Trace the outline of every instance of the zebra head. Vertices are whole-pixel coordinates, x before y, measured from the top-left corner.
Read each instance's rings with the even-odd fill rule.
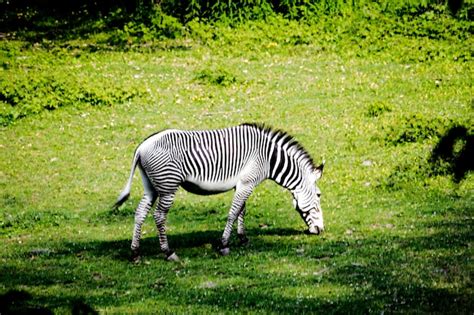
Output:
[[[293,202],[296,209],[300,214],[303,219],[308,226],[307,233],[319,235],[324,229],[323,216],[322,210],[320,202],[321,196],[321,192],[315,183],[321,178],[324,166],[324,162],[322,164],[305,176],[306,177],[296,189],[292,191],[294,198]]]

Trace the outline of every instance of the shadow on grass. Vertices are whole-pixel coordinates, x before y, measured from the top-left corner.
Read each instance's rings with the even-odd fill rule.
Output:
[[[466,126],[454,126],[447,131],[440,139],[433,150],[429,160],[433,174],[449,174],[452,176],[454,183],[459,183],[466,178],[467,174],[474,170],[474,135]]]
[[[473,308],[470,261],[472,252],[470,245],[474,239],[472,218],[466,216],[466,209],[460,209],[461,214],[447,221],[421,221],[411,230],[402,226],[403,233],[390,233],[356,234],[333,239],[319,238],[316,247],[310,237],[295,229],[248,229],[252,244],[245,248],[235,248],[230,257],[221,258],[207,245],[221,236],[221,230],[197,231],[170,235],[170,242],[182,257],[193,258],[184,264],[168,263],[157,258],[159,247],[157,237],[144,238],[142,244],[143,254],[150,262],[137,265],[128,262],[130,240],[78,242],[59,243],[58,249],[34,259],[27,257],[22,269],[11,263],[4,264],[0,278],[3,287],[14,290],[20,287],[62,288],[58,297],[47,291],[43,295],[30,297],[25,307],[68,308],[75,301],[77,293],[84,294],[83,303],[93,309],[122,306],[141,301],[164,301],[172,307],[184,307],[188,310],[232,310],[238,312],[309,313],[357,313],[384,312],[445,313],[468,314]],[[212,286],[202,286],[191,279],[210,279]],[[304,252],[296,252],[303,242]],[[307,294],[309,289],[315,294]]]
[[[225,278],[236,276],[245,279],[244,283],[229,286],[218,282],[213,287],[190,286],[176,281],[176,271],[189,269],[190,275],[215,279],[212,275],[217,270],[206,267],[213,264],[208,257],[193,258],[194,263],[185,267],[155,259],[149,264],[134,265],[125,261],[119,263],[119,271],[110,279],[98,272],[92,273],[81,265],[85,263],[95,263],[100,258],[108,268],[116,268],[117,263],[112,261],[127,258],[129,241],[95,242],[74,245],[63,244],[70,248],[69,255],[65,252],[46,257],[46,265],[53,264],[63,256],[78,260],[68,266],[69,274],[59,267],[48,272],[29,269],[6,268],[0,278],[2,283],[12,286],[62,286],[69,289],[61,296],[50,296],[46,294],[31,300],[25,307],[48,305],[54,308],[75,303],[70,291],[71,286],[86,295],[84,305],[95,308],[125,305],[131,300],[150,299],[168,300],[175,305],[188,305],[192,311],[193,307],[211,307],[219,306],[220,310],[235,310],[241,312],[314,313],[361,313],[387,311],[391,312],[468,313],[474,307],[468,281],[469,243],[472,239],[472,232],[468,229],[472,222],[457,223],[459,231],[450,233],[441,230],[429,236],[411,237],[388,236],[370,237],[341,241],[324,241],[318,246],[310,249],[302,255],[290,254],[281,243],[266,241],[254,236],[257,244],[250,251],[257,253],[267,250],[271,261],[277,262],[283,259],[308,270],[307,274],[299,271],[273,272],[263,269],[258,262],[246,259],[245,248],[232,258],[216,258],[219,276]],[[206,244],[213,238],[220,235],[219,231],[180,234],[172,237],[177,249],[185,249]],[[120,283],[128,290],[136,289],[127,295],[104,298],[99,294],[91,294],[98,289],[120,291]],[[150,238],[144,240],[143,248],[147,255],[157,255],[158,242]],[[346,288],[350,293],[338,295],[318,295],[325,287]],[[313,297],[301,296],[295,292],[309,288],[314,291]],[[314,266],[327,266],[321,275],[313,275]],[[284,243],[296,248],[299,242],[286,239]],[[247,268],[235,270],[236,266],[246,262]],[[277,234],[277,230],[269,230],[265,236]],[[299,231],[285,230],[290,236]],[[164,279],[157,287],[155,278]],[[428,253],[439,251],[433,255]],[[133,275],[130,279],[130,269]]]
[[[21,0],[17,1],[0,1],[0,24],[3,33],[16,32],[16,37],[25,40],[33,42],[40,42],[44,40],[70,39],[81,38],[87,35],[98,31],[98,29],[112,28],[124,24],[127,15],[129,16],[137,10],[138,1],[108,0],[97,1],[89,0],[78,0],[65,2],[58,0],[45,0],[41,1],[27,0]],[[114,14],[114,12],[121,12],[121,14]]]
[[[57,256],[73,254],[78,255],[88,255],[98,257],[108,257],[119,260],[129,260],[131,252],[130,249],[131,239],[122,239],[124,240],[102,241],[95,241],[84,243],[79,243],[75,242],[67,243],[61,245],[62,250],[54,251]],[[222,234],[222,230],[210,230],[206,231],[196,231],[176,234],[168,233],[168,240],[171,248],[179,254],[183,251],[192,249],[210,252],[214,252],[218,245]],[[301,235],[305,237],[316,237],[304,235],[303,231],[293,229],[281,228],[269,229],[248,229],[247,232],[251,242],[250,246],[239,246],[238,241],[234,237],[231,242],[231,250],[241,248],[245,253],[245,250],[256,251],[271,251],[277,249],[280,245],[275,241],[262,240],[263,236],[288,236]],[[142,238],[140,242],[140,252],[143,258],[155,257],[161,253],[158,237],[155,235],[151,237]]]
[[[43,315],[55,314],[52,310],[46,307],[40,306],[40,301],[36,301],[32,295],[26,291],[22,290],[10,290],[5,293],[0,295],[0,314],[20,314]],[[99,313],[80,299],[76,299],[69,302],[62,301],[62,304],[70,304],[69,310],[72,315],[94,315]]]

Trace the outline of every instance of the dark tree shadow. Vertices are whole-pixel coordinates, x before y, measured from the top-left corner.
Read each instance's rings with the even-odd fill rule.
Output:
[[[33,295],[26,291],[22,290],[10,290],[0,296],[0,314],[21,315],[19,314],[44,315],[51,315],[55,313],[52,310],[46,307],[38,305],[44,304],[44,301],[38,301]],[[92,307],[80,299],[74,299],[72,302],[62,301],[62,305],[69,304],[72,315],[95,315],[99,313]]]
[[[85,302],[81,300],[77,300],[72,303],[72,315],[94,315],[99,314],[96,310],[89,305],[85,303]]]
[[[0,28],[2,37],[14,32],[16,33],[15,37],[32,42],[36,42],[44,40],[72,39],[84,37],[85,35],[117,27],[123,26],[130,17],[137,12],[139,7],[145,9],[147,5],[151,5],[152,1],[130,0],[103,0],[99,1],[93,0],[72,0],[68,1],[54,0],[16,0],[14,1],[0,1]]]
[[[454,126],[443,135],[433,150],[429,160],[434,174],[451,174],[454,182],[458,183],[462,181],[470,171],[474,170],[474,135],[470,133],[466,127],[462,126]]]
[[[455,16],[459,11],[462,7],[464,3],[464,0],[447,0],[448,6],[452,14]]]
[[[25,291],[15,290],[11,290],[1,295],[0,296],[0,314],[21,314],[46,315],[53,314],[53,312],[47,308],[35,305],[32,301],[34,297],[29,293]]]

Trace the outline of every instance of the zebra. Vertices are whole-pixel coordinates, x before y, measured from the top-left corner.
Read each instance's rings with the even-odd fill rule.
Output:
[[[158,232],[160,248],[168,260],[180,260],[175,252],[169,248],[165,225],[168,212],[174,200],[177,190],[181,187],[194,194],[209,195],[235,190],[224,231],[220,241],[219,250],[222,255],[229,255],[229,241],[234,223],[237,219],[237,234],[241,244],[248,243],[244,222],[247,200],[256,186],[266,179],[271,179],[292,193],[294,206],[308,226],[307,234],[320,234],[324,229],[322,209],[320,204],[321,192],[315,183],[321,178],[325,161],[317,167],[308,153],[294,138],[284,131],[273,129],[262,124],[246,123],[240,125],[222,129],[208,130],[185,130],[169,129],[153,134],[144,140],[135,150],[129,178],[113,207],[118,207],[126,201],[130,194],[133,175],[138,165],[144,188],[144,193],[135,213],[135,222],[131,247],[133,261],[139,261],[139,245],[141,234],[141,228],[147,214],[157,199],[158,201],[153,215]]]

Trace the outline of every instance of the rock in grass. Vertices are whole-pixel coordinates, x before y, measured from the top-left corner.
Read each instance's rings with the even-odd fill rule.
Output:
[[[367,167],[371,167],[373,164],[374,163],[370,160],[364,160],[362,163],[363,166]]]
[[[29,251],[30,256],[45,256],[50,255],[53,251],[51,249],[45,248],[36,248],[38,249],[33,249]]]
[[[217,283],[216,283],[212,281],[208,281],[201,283],[199,287],[199,288],[204,289],[211,289],[217,287]]]

